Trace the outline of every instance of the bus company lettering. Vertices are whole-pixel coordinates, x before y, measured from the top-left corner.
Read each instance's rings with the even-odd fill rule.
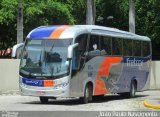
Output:
[[[137,60],[134,58],[135,59],[131,59],[127,58],[127,66],[143,66],[143,60]]]
[[[31,84],[38,84],[39,82],[39,81],[27,80],[26,79],[26,83]]]

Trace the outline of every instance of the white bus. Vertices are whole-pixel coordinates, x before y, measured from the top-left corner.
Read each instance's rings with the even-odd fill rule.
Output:
[[[129,32],[123,31],[117,29],[98,26],[92,25],[76,25],[72,26],[64,25],[59,26],[42,26],[35,29],[30,32],[27,37],[24,43],[15,45],[13,48],[12,57],[16,57],[17,52],[20,47],[23,47],[22,52],[19,72],[20,76],[19,81],[20,91],[22,95],[33,96],[40,97],[40,101],[43,103],[47,103],[50,98],[67,97],[81,97],[83,103],[87,103],[91,101],[93,96],[103,96],[107,94],[119,94],[130,97],[134,97],[136,91],[143,91],[147,89],[149,85],[149,78],[151,59],[152,54],[151,51],[151,41],[148,37],[142,36],[137,35]]]

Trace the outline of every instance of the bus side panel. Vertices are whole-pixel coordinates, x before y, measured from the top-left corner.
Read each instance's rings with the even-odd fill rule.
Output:
[[[84,91],[85,87],[88,82],[92,82],[93,86],[93,88],[94,88],[97,75],[97,73],[99,70],[100,66],[102,63],[104,59],[104,57],[95,57],[86,62],[83,68],[77,72],[75,73],[74,74],[71,79],[70,91],[70,95],[74,97],[76,96],[80,97],[84,95]],[[106,90],[106,87],[102,87],[104,88],[100,87],[105,90]],[[74,71],[72,70],[72,72],[76,72]]]
[[[87,82],[92,82],[93,84],[93,95],[102,95],[114,93],[118,93],[129,92],[130,90],[130,85],[133,78],[137,81],[137,91],[141,91],[147,89],[148,87],[149,78],[150,60],[149,58],[140,58],[128,57],[124,58],[120,57],[106,57],[98,56],[91,59],[87,62],[85,64],[84,68],[78,72],[71,79],[71,94],[75,96],[83,96],[85,87]],[[139,61],[139,63],[136,62]]]
[[[119,79],[122,73],[122,69],[123,67],[121,63],[122,59],[122,57],[106,57],[98,56],[91,59],[87,62],[86,63],[84,69],[80,71],[74,76],[72,77],[71,82],[71,95],[74,96],[83,96],[84,92],[84,89],[86,85],[86,83],[91,82],[93,83],[93,95],[104,95],[108,93],[112,93],[113,91],[114,90],[118,88],[114,85],[119,81]],[[110,78],[107,77],[110,76]],[[111,70],[112,72],[109,71]]]
[[[88,77],[88,75],[86,71],[84,70],[80,71],[71,71],[73,72],[77,72],[75,73],[74,74],[71,78],[70,85],[70,96],[73,97],[82,97],[83,95],[83,88],[82,87],[83,85],[81,80],[83,79],[87,79]]]
[[[75,74],[71,79],[71,85],[70,90],[71,90],[70,92],[72,96],[83,96],[85,87],[86,85],[86,83],[91,82],[92,82],[93,86],[93,88],[94,88],[96,76],[101,64],[104,59],[103,57],[95,57],[91,59],[85,63],[84,67]]]
[[[142,82],[143,82],[145,83],[141,85],[143,86],[138,90],[140,91],[144,91],[150,88],[150,80],[151,66],[151,57],[149,56],[150,57],[146,57],[144,60],[143,66],[144,72],[144,77]]]
[[[115,85],[119,80],[122,73],[123,66],[121,62],[122,61],[122,57],[106,57],[101,64],[101,65],[97,73],[96,81],[95,82],[94,95],[100,95],[104,94],[111,93],[114,91],[112,90],[117,90],[117,87]],[[105,90],[102,88],[103,86],[105,89]],[[105,86],[102,85],[104,84]]]
[[[150,65],[149,63],[150,59],[148,58],[144,58],[128,57],[124,57],[123,64],[123,71],[120,79],[118,83],[116,85],[120,88],[116,91],[118,92],[114,91],[113,93],[118,93],[129,92],[130,90],[131,81],[134,80],[138,81],[137,82],[137,91],[142,91],[148,89],[149,85],[148,86],[149,82],[149,77]]]

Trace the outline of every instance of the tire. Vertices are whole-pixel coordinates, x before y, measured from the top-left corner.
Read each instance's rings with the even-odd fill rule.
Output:
[[[46,97],[40,97],[40,99],[41,103],[45,104],[48,103],[48,98]]]
[[[136,84],[133,80],[131,83],[130,93],[129,97],[132,98],[134,98],[136,94]]]
[[[84,98],[83,96],[82,101],[84,104],[88,104],[87,103],[92,101],[92,93],[93,95],[92,89],[93,89],[91,85],[86,85],[84,93]]]
[[[124,93],[118,93],[123,97],[130,98],[134,98],[136,94],[137,86],[136,88],[136,83],[133,81],[132,80],[130,87],[130,92]]]

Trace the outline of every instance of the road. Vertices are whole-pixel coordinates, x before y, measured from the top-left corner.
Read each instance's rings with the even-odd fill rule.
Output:
[[[81,103],[82,102],[77,99],[66,99],[50,100],[48,104],[41,104],[39,100],[40,99],[36,97],[22,96],[15,94],[16,95],[6,94],[0,95],[0,111],[153,111],[156,109],[151,109],[146,107],[143,105],[143,101],[146,99],[156,99],[160,100],[160,91],[156,91],[150,90],[152,91],[139,92],[135,98],[129,99],[122,97],[118,95],[110,95],[100,99],[94,99],[92,103],[85,104],[81,104]]]

